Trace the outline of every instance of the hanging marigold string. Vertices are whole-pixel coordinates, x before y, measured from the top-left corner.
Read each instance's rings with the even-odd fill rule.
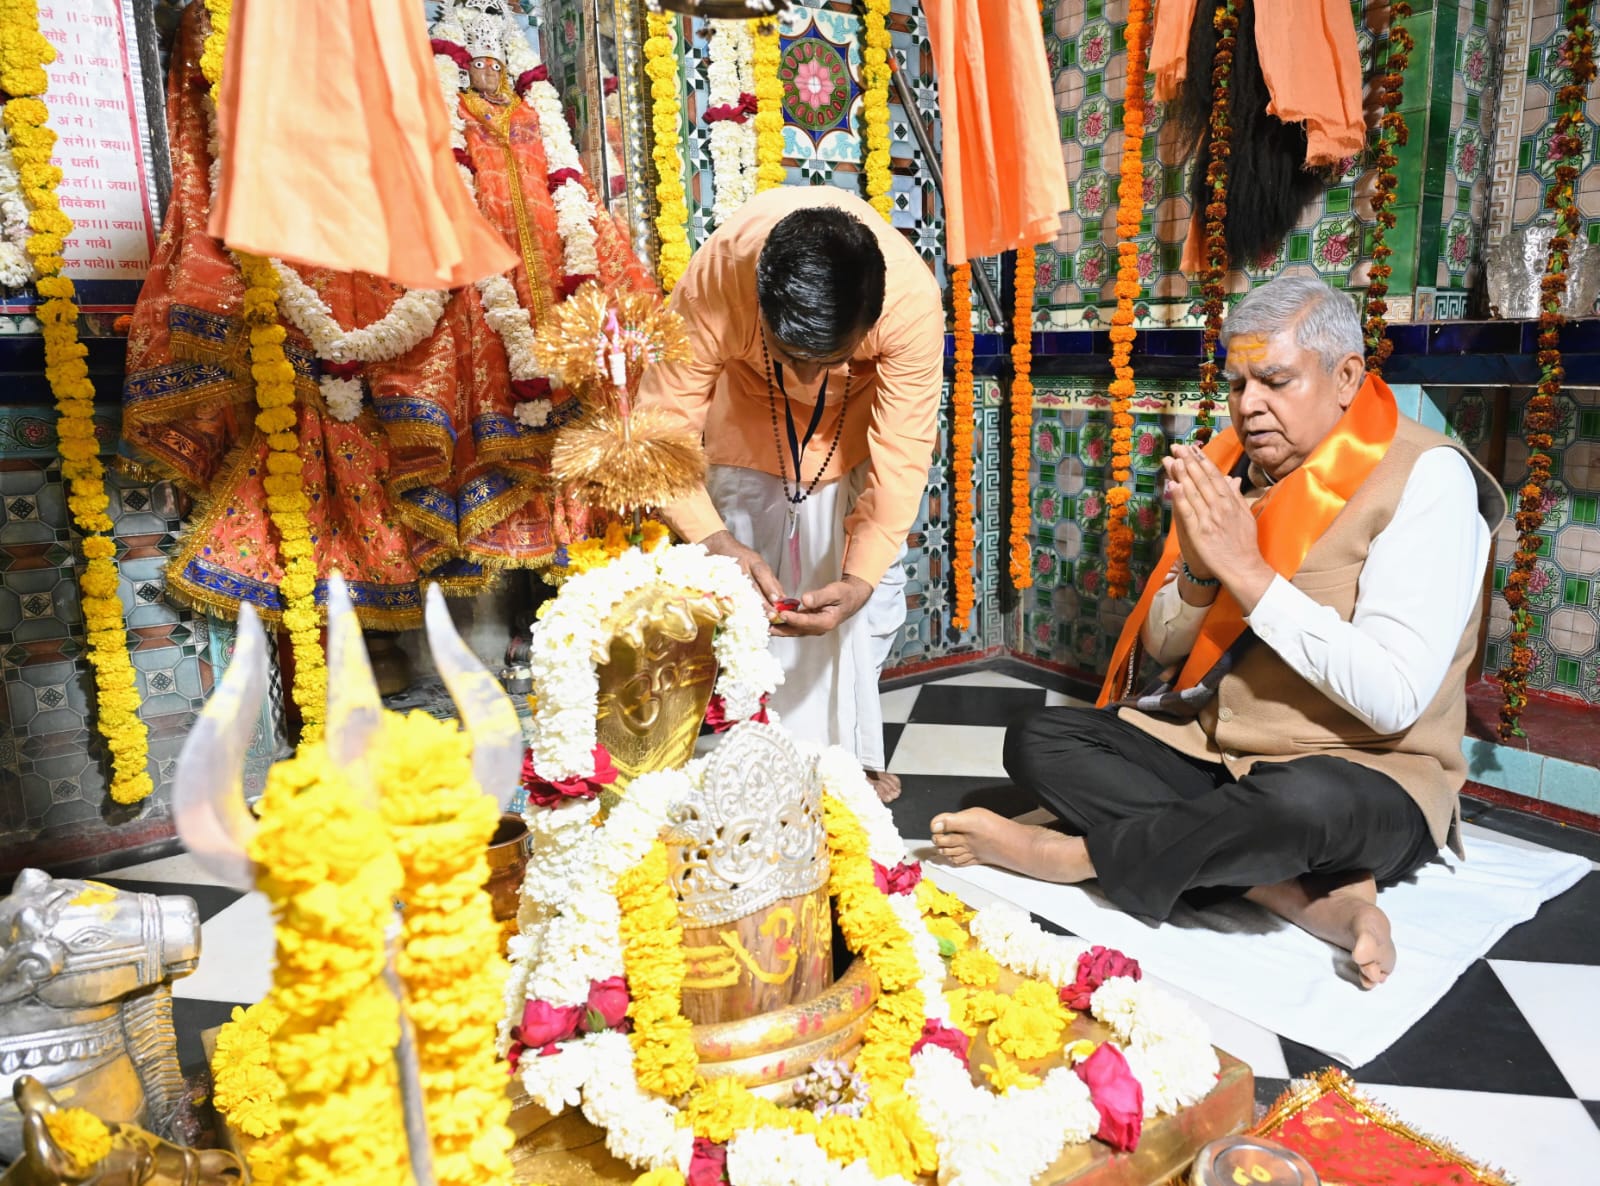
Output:
[[[1218,0],[1212,19],[1218,36],[1212,71],[1213,99],[1209,126],[1207,180],[1208,198],[1204,214],[1204,259],[1200,275],[1204,322],[1203,349],[1199,403],[1194,436],[1197,441],[1204,444],[1213,435],[1212,415],[1218,390],[1216,352],[1224,310],[1224,287],[1230,264],[1224,227],[1227,211],[1227,194],[1231,140],[1231,78],[1238,22],[1235,0]]]
[[[687,266],[690,254],[687,233],[688,210],[680,142],[681,105],[679,99],[678,61],[675,46],[674,18],[666,13],[648,13],[645,48],[646,72],[651,81],[652,155],[656,173],[657,214],[655,221],[659,242],[658,275],[664,291],[670,293]]]
[[[0,88],[9,97],[2,112],[32,229],[24,247],[36,274],[47,381],[56,400],[58,445],[73,523],[80,534],[85,566],[78,583],[96,695],[96,728],[112,755],[109,792],[116,802],[130,804],[144,800],[154,788],[148,772],[148,732],[138,713],[140,698],[127,644],[127,628],[118,591],[119,576],[108,497],[93,418],[95,393],[85,360],[87,350],[79,338],[74,282],[61,274],[63,244],[75,224],[61,209],[56,191],[62,171],[50,162],[57,135],[47,124],[50,114],[44,99],[49,81],[45,66],[55,60],[55,51],[40,30],[37,0],[3,0],[0,9]]]
[[[972,327],[971,264],[963,263],[950,268],[950,277],[955,345],[955,369],[952,392],[951,451],[954,476],[954,537],[955,607],[951,623],[960,631],[968,628],[975,599],[974,580],[974,427],[975,423],[974,338]]]
[[[781,61],[781,48],[778,23],[774,18],[764,18],[753,22],[754,48],[754,81],[757,110],[754,121],[757,140],[757,166],[756,189],[760,192],[783,185],[785,181],[782,99],[783,89],[778,73]]]
[[[1032,406],[1033,386],[1031,382],[1031,340],[1035,285],[1035,249],[1031,244],[1017,249],[1014,280],[1015,295],[1012,355],[1014,375],[1011,387],[1012,498],[1009,540],[1009,569],[1013,588],[1029,588],[1033,583],[1029,534],[1031,526],[1030,482]]]
[[[1565,379],[1558,334],[1565,321],[1560,308],[1567,291],[1569,252],[1582,224],[1574,189],[1584,151],[1583,125],[1588,89],[1596,75],[1594,40],[1587,0],[1568,0],[1567,38],[1564,56],[1569,80],[1556,91],[1557,119],[1552,147],[1558,161],[1545,204],[1556,212],[1556,229],[1541,286],[1542,295],[1537,358],[1541,369],[1541,381],[1525,412],[1530,475],[1522,487],[1515,519],[1520,538],[1504,593],[1512,618],[1508,660],[1500,671],[1504,699],[1500,714],[1500,734],[1503,739],[1526,736],[1519,721],[1527,702],[1527,683],[1535,659],[1528,640],[1533,620],[1526,603],[1529,583],[1537,562],[1551,470],[1550,450],[1557,418],[1556,400]]]
[[[295,666],[292,693],[302,719],[302,738],[320,740],[326,699],[326,672],[315,593],[317,571],[311,529],[306,514],[311,504],[304,491],[296,403],[296,374],[283,347],[287,334],[278,317],[279,276],[270,259],[237,252],[244,288],[243,320],[249,333],[251,367],[257,405],[256,428],[265,435],[269,449],[264,487],[284,574],[279,589],[284,606],[283,625],[290,635]],[[233,0],[205,0],[212,27],[202,58],[202,71],[211,88],[212,101],[217,103]]]
[[[1379,375],[1393,348],[1386,335],[1387,291],[1392,268],[1388,261],[1393,252],[1386,242],[1387,232],[1394,229],[1397,219],[1391,207],[1396,199],[1398,157],[1395,150],[1407,144],[1409,132],[1401,107],[1403,78],[1415,40],[1401,22],[1412,16],[1409,0],[1397,0],[1390,8],[1391,18],[1386,68],[1379,80],[1379,101],[1384,113],[1381,118],[1377,158],[1378,181],[1373,200],[1376,223],[1373,232],[1372,264],[1367,294],[1365,324],[1366,370]]]
[[[864,0],[865,16],[863,23],[864,47],[862,53],[863,106],[866,186],[869,203],[887,220],[891,217],[892,208],[890,162],[889,103],[890,67],[887,60],[891,44],[887,24],[891,0]]]
[[[1118,233],[1118,268],[1115,289],[1117,301],[1111,328],[1113,380],[1110,385],[1112,424],[1111,482],[1106,491],[1108,523],[1107,560],[1107,593],[1113,600],[1127,597],[1131,588],[1132,531],[1128,523],[1129,490],[1125,484],[1131,479],[1133,416],[1130,409],[1135,389],[1130,350],[1136,335],[1134,327],[1135,303],[1141,293],[1137,240],[1143,217],[1143,143],[1146,115],[1144,99],[1149,40],[1151,0],[1131,0],[1125,37],[1128,57],[1117,217]]]

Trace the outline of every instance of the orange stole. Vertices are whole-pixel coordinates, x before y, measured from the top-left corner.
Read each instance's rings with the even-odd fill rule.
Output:
[[[1393,439],[1399,412],[1392,392],[1382,380],[1369,374],[1342,419],[1302,465],[1274,486],[1255,503],[1259,547],[1268,564],[1285,579],[1293,578],[1310,550],[1383,457]],[[1127,668],[1154,599],[1177,560],[1179,548],[1175,525],[1169,532],[1163,552],[1119,638],[1097,704],[1103,706],[1130,693],[1131,673]],[[1199,682],[1247,627],[1241,606],[1224,587],[1206,616],[1199,636],[1181,670],[1175,687],[1182,690]],[[1231,427],[1216,436],[1205,448],[1205,454],[1226,475],[1240,461],[1244,449]]]

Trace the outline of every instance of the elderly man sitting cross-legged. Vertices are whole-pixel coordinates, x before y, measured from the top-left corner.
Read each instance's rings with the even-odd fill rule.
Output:
[[[1451,441],[1401,415],[1386,384],[1364,373],[1362,329],[1351,298],[1316,280],[1285,277],[1242,298],[1223,326],[1231,426],[1203,450],[1179,446],[1165,464],[1174,522],[1163,556],[1122,634],[1097,709],[1046,708],[1006,734],[1005,768],[1021,789],[1059,817],[1071,834],[1028,826],[977,808],[935,818],[934,844],[951,864],[988,863],[1059,883],[1098,878],[1102,891],[1123,910],[1161,920],[1189,890],[1235,891],[1350,952],[1367,988],[1385,981],[1397,960],[1387,919],[1377,904],[1377,884],[1409,875],[1448,842],[1458,851],[1458,791],[1464,780],[1465,677],[1477,644],[1483,571],[1506,502],[1497,484]],[[1165,670],[1143,694],[1133,686],[1142,652]]]

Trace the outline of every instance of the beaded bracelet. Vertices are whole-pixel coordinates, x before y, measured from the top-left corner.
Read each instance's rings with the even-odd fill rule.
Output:
[[[1194,574],[1188,565],[1186,560],[1180,560],[1182,575],[1192,584],[1201,588],[1215,588],[1220,586],[1220,580],[1216,578],[1201,578]]]

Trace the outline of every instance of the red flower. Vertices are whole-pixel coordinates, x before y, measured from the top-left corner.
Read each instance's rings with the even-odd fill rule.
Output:
[[[1143,1120],[1143,1098],[1142,1087],[1131,1071],[1121,1051],[1113,1043],[1103,1042],[1089,1057],[1073,1069],[1089,1089],[1092,1101],[1100,1113],[1101,1121],[1096,1137],[1120,1151],[1133,1151],[1139,1143]]]
[[[537,1049],[542,1056],[556,1053],[556,1044],[576,1035],[585,1012],[577,1006],[555,1007],[543,1001],[527,1001],[525,1005],[521,1023],[512,1030],[513,1041],[507,1056],[511,1070],[515,1071],[521,1056],[527,1049]]]
[[[546,378],[539,377],[530,379],[512,380],[511,385],[513,394],[518,402],[544,398],[548,398],[552,390],[551,382]]]
[[[548,81],[549,73],[547,66],[541,65],[519,75],[515,82],[514,87],[517,94],[523,95],[533,83]]]
[[[630,1000],[625,979],[619,975],[604,980],[591,982],[583,1024],[584,1031],[591,1032],[620,1028],[625,1020]]]
[[[530,802],[542,807],[553,807],[571,798],[594,800],[603,788],[615,782],[619,776],[605,747],[597,744],[593,749],[594,772],[591,776],[558,781],[545,779],[537,773],[531,751],[525,751],[522,773],[522,785],[527,791]]]
[[[913,1057],[925,1047],[934,1046],[948,1050],[960,1060],[964,1067],[968,1067],[970,1040],[966,1034],[958,1029],[947,1026],[933,1019],[925,1020],[921,1037],[913,1046],[910,1053]]]
[[[1079,956],[1075,981],[1070,985],[1061,988],[1059,994],[1062,1003],[1072,1010],[1082,1011],[1088,1009],[1093,994],[1106,980],[1120,976],[1127,976],[1138,981],[1143,975],[1137,962],[1117,951],[1100,946],[1096,946]]]
[[[696,1138],[686,1178],[687,1186],[721,1186],[728,1181],[726,1169],[727,1150],[725,1146],[705,1138]]]
[[[915,861],[901,862],[892,868],[887,868],[874,860],[873,865],[875,883],[881,893],[899,895],[912,892],[923,878],[920,863]]]
[[[547,187],[552,194],[568,181],[581,181],[583,176],[581,170],[573,168],[562,168],[547,174]]]
[[[704,724],[716,733],[726,732],[741,721],[729,720],[726,714],[726,706],[722,696],[713,694],[709,701]],[[766,705],[767,699],[763,697],[757,712],[748,719],[755,722],[765,724],[769,723]]]
[[[431,43],[431,51],[436,56],[448,56],[459,68],[464,70],[469,68],[472,58],[463,46],[438,38],[432,38]]]

